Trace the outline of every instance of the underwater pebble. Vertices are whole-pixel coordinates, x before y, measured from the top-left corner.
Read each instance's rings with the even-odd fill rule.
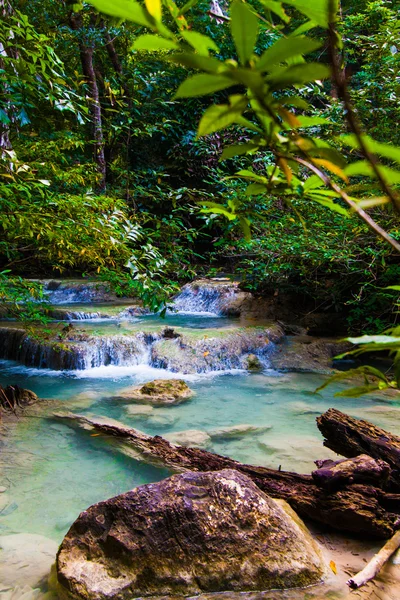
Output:
[[[126,407],[126,411],[129,415],[136,416],[147,416],[153,413],[154,412],[154,408],[153,406],[145,405],[130,405]]]
[[[184,431],[175,432],[164,435],[165,439],[174,444],[185,446],[190,446],[203,447],[207,446],[211,442],[211,438],[206,432],[199,430],[186,430]]]
[[[3,493],[7,491],[7,488],[3,486],[0,486],[0,493]]]

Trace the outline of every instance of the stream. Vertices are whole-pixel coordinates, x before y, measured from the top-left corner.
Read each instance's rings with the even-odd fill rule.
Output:
[[[54,370],[24,366],[12,360],[0,360],[0,384],[5,386],[14,383],[32,390],[40,397],[56,400],[57,408],[112,418],[152,435],[167,436],[175,432],[189,430],[212,431],[219,428],[245,424],[257,426],[259,431],[240,437],[212,437],[207,449],[249,463],[307,473],[313,469],[315,459],[336,456],[322,445],[322,440],[315,423],[315,417],[332,406],[358,417],[364,417],[399,435],[400,404],[379,395],[371,395],[357,399],[333,398],[334,393],[344,388],[344,384],[329,387],[318,395],[313,392],[325,380],[326,375],[310,373],[282,373],[272,370],[265,357],[262,371],[252,372],[241,369],[232,369],[184,374],[152,366],[147,359],[130,365],[106,364],[91,368],[75,370]],[[51,418],[20,418],[1,441],[0,490],[0,536],[19,534],[38,534],[59,543],[80,512],[92,504],[129,490],[139,485],[159,480],[169,475],[169,471],[141,463],[122,455],[98,435],[84,435]],[[210,306],[203,298],[196,313],[195,298],[190,298],[189,311],[183,302],[181,312],[167,315],[166,319],[150,315],[116,317],[79,319],[86,331],[109,336],[116,331],[155,330],[168,325],[180,331],[224,329],[235,330],[239,325],[238,319],[221,317],[216,310],[215,298]],[[129,404],[111,400],[122,388],[155,379],[182,377],[196,393],[190,401],[176,406],[155,408],[147,414],[133,414]],[[92,314],[101,314],[103,306],[89,306]],[[71,306],[71,311],[78,312],[78,304]],[[21,576],[15,577],[22,585]]]

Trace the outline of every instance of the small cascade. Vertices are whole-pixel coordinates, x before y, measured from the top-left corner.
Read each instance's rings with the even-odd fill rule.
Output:
[[[104,366],[133,366],[141,364],[150,365],[151,347],[158,335],[139,332],[132,336],[89,337],[83,340],[63,342],[51,342],[30,337],[24,330],[9,328],[0,328],[0,359],[15,360],[29,367],[46,368],[54,370],[84,370]]]
[[[75,304],[79,303],[82,304],[92,302],[106,302],[114,299],[114,297],[109,291],[107,285],[94,282],[89,282],[83,283],[79,282],[59,281],[52,280],[44,282],[44,291],[47,299],[52,305]]]
[[[99,312],[95,312],[73,311],[66,311],[63,316],[63,320],[71,321],[76,320],[80,320],[78,321],[85,320],[110,318],[104,315]]]
[[[150,359],[151,345],[155,338],[141,332],[134,336],[113,336],[96,339],[91,340],[91,343],[86,344],[82,350],[81,357],[81,366],[76,368],[89,369],[104,366],[133,366],[141,364],[150,365]]]
[[[224,284],[205,281],[200,281],[188,284],[183,287],[180,293],[175,299],[172,307],[179,312],[188,313],[201,313],[206,314],[221,315],[225,306],[229,299],[233,297],[237,290],[237,285],[232,283]]]

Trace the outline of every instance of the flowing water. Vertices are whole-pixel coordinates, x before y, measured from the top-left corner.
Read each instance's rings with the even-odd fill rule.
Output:
[[[55,400],[55,409],[110,417],[152,435],[169,435],[178,431],[199,430],[210,433],[209,449],[245,462],[300,472],[310,472],[316,458],[331,457],[330,451],[324,448],[314,419],[331,405],[358,417],[363,416],[399,435],[400,404],[378,395],[358,399],[332,398],[340,386],[331,387],[319,394],[312,393],[325,380],[323,375],[293,373],[281,374],[266,368],[263,372],[251,373],[239,370],[182,376],[196,394],[192,399],[178,406],[155,408],[148,415],[134,415],[129,410],[129,405],[112,399],[121,388],[163,377],[182,377],[181,374],[153,368],[147,363],[102,366],[74,371],[56,371],[26,367],[12,361],[0,361],[0,384],[6,385],[14,383],[32,390],[41,397]],[[75,430],[49,416],[21,419],[1,442],[0,489],[6,488],[0,495],[0,536],[15,534],[39,534],[59,543],[78,514],[90,505],[143,484],[159,480],[169,475],[168,470],[149,466],[122,455],[102,437]],[[132,320],[123,327],[134,328],[139,324],[171,326],[196,329],[234,327],[235,321],[210,315],[171,314],[166,321],[150,316]],[[214,434],[215,430],[249,423],[260,430],[235,439]],[[90,323],[89,328],[116,328],[118,323]]]

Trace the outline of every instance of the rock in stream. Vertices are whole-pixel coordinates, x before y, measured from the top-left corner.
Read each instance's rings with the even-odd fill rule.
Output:
[[[139,597],[172,595],[185,596],[209,592],[262,590],[308,586],[319,582],[324,572],[321,556],[318,548],[303,524],[287,506],[269,498],[246,476],[234,470],[224,470],[217,472],[190,472],[170,477],[158,483],[141,486],[127,493],[94,505],[80,515],[64,538],[57,557],[57,571],[61,598],[84,598],[88,600],[126,600]]]

